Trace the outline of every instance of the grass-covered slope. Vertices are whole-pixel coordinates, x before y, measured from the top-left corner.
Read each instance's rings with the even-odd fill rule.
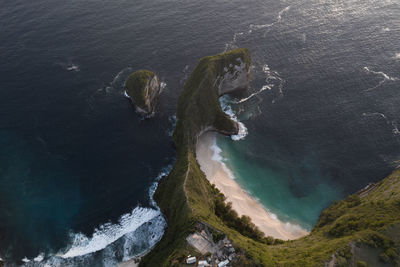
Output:
[[[226,134],[237,134],[237,125],[223,113],[219,104],[218,87],[226,67],[232,64],[238,64],[239,60],[246,63],[247,71],[251,62],[247,49],[238,49],[227,53],[201,59],[186,84],[178,104],[178,121],[174,134],[174,139],[177,151],[177,160],[171,173],[161,181],[155,195],[156,200],[167,220],[168,226],[162,239],[151,252],[142,259],[140,266],[181,266],[187,254],[198,255],[184,240],[193,231],[195,222],[202,221],[225,233],[241,253],[234,265],[241,266],[323,266],[330,262],[331,266],[363,266],[364,262],[370,266],[398,266],[400,230],[400,172],[397,171],[374,187],[336,203],[322,212],[318,223],[309,235],[298,240],[283,242],[275,242],[269,238],[261,238],[246,218],[240,218],[229,210],[229,206],[221,205],[221,194],[211,186],[196,161],[195,146],[199,134],[206,130],[214,130]]]
[[[198,137],[204,130],[217,130],[226,134],[234,134],[238,133],[238,127],[222,110],[219,103],[218,86],[218,81],[224,73],[224,68],[232,64],[238,64],[238,59],[246,63],[246,69],[250,67],[250,57],[246,49],[239,49],[215,56],[206,57],[201,59],[186,83],[183,91],[178,101],[178,109],[177,114],[178,120],[174,134],[174,140],[177,152],[177,160],[170,174],[161,180],[154,197],[166,218],[168,226],[162,239],[156,246],[141,262],[141,266],[168,266],[177,263],[177,259],[190,252],[190,248],[186,248],[185,238],[190,233],[195,222],[213,214],[213,197],[211,193],[211,187],[201,171],[195,157],[195,145]]]
[[[140,70],[131,74],[128,78],[126,82],[126,93],[129,97],[135,106],[137,111],[145,115],[153,114],[158,96],[161,92],[162,88],[159,80],[156,74],[151,71],[145,70]]]

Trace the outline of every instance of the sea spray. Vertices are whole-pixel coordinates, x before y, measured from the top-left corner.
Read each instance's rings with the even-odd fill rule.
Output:
[[[121,237],[128,233],[133,232],[140,226],[159,215],[159,211],[152,209],[140,207],[136,207],[132,212],[121,216],[118,224],[106,223],[95,229],[92,237],[90,238],[81,233],[72,233],[71,236],[73,241],[70,249],[65,253],[59,256],[63,258],[68,258],[80,256],[101,250]]]
[[[149,221],[159,216],[162,218],[160,210],[153,198],[155,192],[158,186],[159,180],[170,172],[173,165],[169,165],[165,168],[163,168],[159,175],[156,177],[156,181],[149,187],[149,196],[151,205],[156,209],[137,207],[130,213],[121,216],[118,224],[107,223],[102,225],[94,231],[92,238],[88,238],[84,235],[79,233],[77,234],[73,234],[73,238],[72,247],[64,254],[60,256],[63,258],[67,258],[79,256],[98,251],[104,248],[126,234],[133,232],[140,226]],[[160,236],[161,239],[163,231]],[[164,222],[166,226],[165,220]]]
[[[147,208],[138,206],[129,213],[122,215],[117,224],[106,223],[95,229],[92,237],[88,237],[81,233],[71,233],[71,244],[66,252],[60,252],[55,255],[46,255],[41,253],[31,261],[26,256],[23,260],[25,266],[64,266],[68,265],[79,266],[87,266],[96,265],[99,259],[102,261],[102,266],[116,266],[119,262],[129,260],[137,256],[142,255],[149,251],[162,237],[166,226],[166,222],[162,214],[153,197],[158,185],[158,182],[172,170],[172,163],[162,169],[149,189],[149,196],[151,208]]]
[[[232,135],[231,138],[236,141],[244,139],[247,136],[248,132],[248,131],[244,124],[238,120],[237,116],[233,110],[233,109],[230,104],[232,102],[229,100],[229,96],[225,95],[219,98],[221,107],[225,114],[226,114],[234,121],[238,124],[239,130],[237,135]]]
[[[40,253],[38,256],[33,259],[35,262],[41,262],[44,258],[44,253]]]
[[[285,80],[281,78],[278,72],[270,69],[270,67],[266,64],[265,63],[262,67],[262,72],[264,73],[265,77],[265,84],[257,91],[244,98],[240,99],[234,103],[239,104],[246,102],[254,97],[256,97],[264,91],[267,90],[271,90],[274,88],[278,88],[277,96],[273,98],[273,103],[275,103],[277,99],[282,98],[283,96],[283,88],[285,81]]]

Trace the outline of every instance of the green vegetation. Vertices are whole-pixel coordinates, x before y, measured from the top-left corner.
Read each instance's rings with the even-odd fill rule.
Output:
[[[174,140],[177,151],[177,160],[170,174],[161,181],[154,197],[166,218],[168,227],[162,239],[156,246],[141,262],[141,266],[171,266],[178,263],[177,255],[190,254],[186,245],[185,239],[193,230],[196,221],[203,220],[208,222],[210,218],[217,219],[214,210],[214,198],[211,186],[200,169],[195,157],[195,146],[198,136],[205,130],[216,130],[226,134],[236,134],[238,130],[237,126],[222,110],[219,103],[219,98],[216,81],[224,71],[224,67],[230,64],[239,64],[238,57],[250,67],[250,57],[246,49],[238,49],[230,52],[201,59],[185,85],[184,89],[178,101],[178,120],[174,134]],[[221,227],[215,229],[224,231]]]
[[[131,74],[128,78],[126,82],[126,94],[130,97],[132,101],[135,106],[146,112],[151,113],[154,105],[154,103],[150,103],[154,100],[153,99],[158,93],[159,88],[152,88],[150,85],[152,79],[157,76],[152,72],[147,70],[140,70]],[[159,87],[159,85],[156,86]]]
[[[259,230],[251,221],[251,220],[248,216],[244,216],[239,217],[236,211],[232,209],[232,203],[226,203],[226,197],[212,184],[212,190],[214,194],[215,215],[219,217],[227,226],[233,228],[239,232],[243,235],[254,239],[261,242],[265,242],[269,244],[274,244],[275,240],[271,237],[267,238],[264,237],[264,233]]]
[[[321,213],[318,223],[309,235],[299,239],[285,242],[268,237],[264,237],[248,218],[238,216],[232,209],[229,203],[225,203],[225,197],[209,183],[196,161],[195,146],[199,135],[206,130],[213,130],[225,134],[237,134],[237,124],[233,122],[222,112],[218,99],[217,87],[225,66],[238,63],[238,57],[249,67],[250,59],[247,49],[238,49],[227,53],[201,59],[186,84],[178,102],[178,121],[174,134],[174,139],[177,151],[177,160],[171,173],[161,181],[155,195],[156,200],[166,218],[168,226],[162,239],[150,253],[146,255],[140,263],[141,266],[180,266],[183,262],[184,256],[189,254],[196,255],[192,248],[187,245],[185,238],[195,230],[194,226],[196,222],[203,221],[224,234],[233,242],[238,251],[242,251],[235,262],[235,266],[323,266],[334,257],[336,266],[370,266],[368,260],[355,250],[373,249],[380,261],[398,267],[399,254],[400,230],[400,170],[395,172],[366,193],[351,196],[344,200],[335,203]],[[222,238],[219,234],[215,239]]]

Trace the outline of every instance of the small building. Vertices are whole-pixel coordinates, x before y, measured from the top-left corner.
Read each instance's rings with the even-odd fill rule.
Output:
[[[196,263],[196,257],[189,257],[186,259],[186,263],[188,264],[192,264]]]
[[[229,260],[227,260],[220,262],[218,265],[218,267],[224,267],[228,265],[229,264]]]

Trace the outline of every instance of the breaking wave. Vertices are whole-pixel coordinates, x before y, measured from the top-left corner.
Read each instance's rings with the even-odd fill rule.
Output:
[[[103,249],[124,235],[135,231],[138,227],[160,215],[159,210],[140,207],[136,207],[132,212],[121,216],[118,224],[107,223],[100,226],[99,228],[95,229],[93,236],[90,238],[81,233],[74,233],[71,235],[73,240],[71,248],[65,253],[59,256],[63,258],[70,258],[84,255],[98,251]]]
[[[237,116],[230,105],[231,102],[228,99],[229,96],[225,96],[227,95],[220,97],[220,103],[221,107],[225,114],[227,114],[233,121],[237,122],[239,127],[239,131],[237,135],[233,135],[232,134],[231,139],[236,141],[244,139],[247,136],[248,132],[248,131],[244,124],[238,120]]]
[[[21,260],[24,262],[23,266],[114,266],[123,261],[126,261],[138,256],[142,255],[151,249],[161,238],[164,233],[166,222],[159,208],[153,198],[153,196],[157,188],[159,180],[171,171],[173,165],[169,165],[160,172],[155,181],[149,189],[149,195],[151,207],[143,207],[139,206],[133,209],[132,212],[122,215],[117,224],[106,223],[95,229],[93,234],[90,238],[81,233],[71,233],[71,244],[68,248],[53,255],[46,255],[42,252],[32,260],[25,258]]]

